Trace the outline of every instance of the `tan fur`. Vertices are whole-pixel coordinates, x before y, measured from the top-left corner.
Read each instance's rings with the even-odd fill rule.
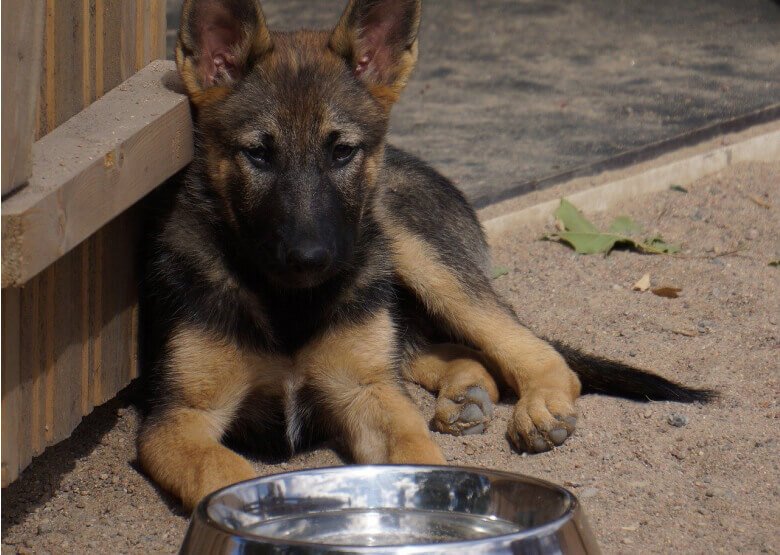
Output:
[[[444,464],[445,460],[439,448],[432,440],[424,420],[416,407],[400,388],[391,365],[395,331],[389,314],[385,310],[370,322],[330,330],[320,339],[302,351],[297,361],[306,375],[307,381],[323,392],[326,402],[345,434],[345,442],[358,463],[397,463]]]
[[[462,433],[454,422],[458,420],[462,407],[463,400],[470,388],[477,387],[485,391],[492,402],[497,403],[499,399],[499,392],[495,381],[486,368],[487,363],[477,351],[459,344],[440,344],[431,346],[412,360],[405,370],[405,378],[420,385],[429,391],[437,394],[437,400],[433,423],[436,430],[443,433]]]
[[[395,266],[405,283],[424,299],[431,311],[444,317],[467,339],[480,349],[490,362],[496,366],[502,378],[520,397],[509,429],[525,437],[533,433],[532,423],[541,430],[549,430],[561,425],[549,410],[565,415],[574,415],[574,402],[580,393],[580,382],[559,354],[548,344],[523,327],[493,299],[471,297],[450,270],[438,263],[436,253],[422,240],[399,227],[386,223],[386,228],[393,241]]]
[[[177,496],[187,510],[191,510],[206,494],[236,482],[252,478],[255,473],[250,463],[220,443],[219,439],[224,431],[220,429],[220,421],[208,412],[177,407],[166,412],[164,419],[145,426],[138,439],[138,457],[143,468],[161,487]]]
[[[497,402],[499,397],[499,391],[494,379],[486,369],[486,363],[480,353],[462,345],[454,344],[440,344],[430,346],[427,350],[415,358],[408,366],[405,373],[405,378],[420,385],[429,391],[455,399],[462,396],[469,387],[476,386],[480,387],[487,392],[492,402]]]
[[[146,423],[139,437],[138,448],[139,461],[149,475],[164,488],[180,498],[187,509],[193,508],[202,497],[216,489],[253,476],[254,472],[249,462],[222,445],[220,441],[235,417],[242,403],[253,389],[262,388],[265,392],[281,394],[285,377],[289,375],[291,364],[280,358],[252,354],[220,339],[198,330],[183,329],[175,333],[170,342],[167,379],[174,396],[161,414]]]
[[[404,50],[399,59],[394,61],[390,82],[380,82],[374,79],[368,78],[369,91],[385,111],[389,112],[392,107],[398,100],[416,64],[418,56],[418,40],[415,38],[411,44]],[[344,58],[351,60],[353,68],[357,66],[358,47],[360,40],[358,36],[358,31],[350,17],[356,4],[355,0],[351,0],[330,37],[329,46],[335,53]],[[419,11],[416,20],[413,25],[415,37],[416,31],[419,26]]]

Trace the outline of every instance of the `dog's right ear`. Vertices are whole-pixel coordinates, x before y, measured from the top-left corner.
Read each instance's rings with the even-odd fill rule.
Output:
[[[202,106],[223,98],[230,92],[232,85],[241,79],[258,59],[272,50],[272,41],[258,0],[185,0],[183,7],[176,53],[177,66],[188,94],[195,105]]]

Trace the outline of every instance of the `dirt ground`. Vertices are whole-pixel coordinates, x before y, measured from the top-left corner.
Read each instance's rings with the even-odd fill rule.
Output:
[[[610,357],[655,370],[682,382],[720,389],[722,398],[710,406],[634,402],[592,395],[579,400],[579,431],[562,447],[547,454],[525,456],[512,452],[503,434],[512,404],[499,405],[493,424],[484,435],[463,437],[435,435],[451,464],[476,465],[520,472],[566,485],[579,496],[605,553],[688,553],[777,552],[780,517],[780,452],[777,433],[780,416],[780,294],[780,269],[768,265],[780,257],[780,163],[740,165],[694,184],[687,193],[670,191],[635,200],[607,214],[594,215],[594,221],[604,224],[617,214],[630,214],[650,233],[661,232],[667,240],[684,245],[678,256],[648,256],[620,250],[607,257],[577,255],[563,245],[538,240],[544,228],[521,229],[496,241],[495,264],[510,270],[494,283],[537,332]],[[42,454],[2,495],[2,553],[175,553],[186,529],[187,519],[172,500],[152,486],[136,467],[134,441],[139,419],[127,396],[98,409],[77,429],[72,438]],[[275,465],[257,465],[261,474],[342,462],[333,451],[323,448]],[[673,300],[631,290],[631,285],[647,272],[655,285],[682,287],[681,297]],[[411,392],[428,416],[432,416],[432,396],[413,388]],[[688,422],[679,428],[669,424],[671,415],[681,415]]]

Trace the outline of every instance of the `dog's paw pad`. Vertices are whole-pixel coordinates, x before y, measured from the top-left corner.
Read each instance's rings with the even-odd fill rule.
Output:
[[[454,435],[470,435],[483,433],[494,412],[494,405],[489,395],[482,387],[472,386],[466,390],[464,394],[460,395],[453,399],[441,396],[437,399],[436,412],[434,419],[434,427],[437,431]]]
[[[553,390],[533,393],[522,397],[516,406],[512,419],[509,424],[507,434],[511,442],[518,450],[533,453],[545,452],[563,444],[573,433],[577,422],[572,402],[562,393]]]

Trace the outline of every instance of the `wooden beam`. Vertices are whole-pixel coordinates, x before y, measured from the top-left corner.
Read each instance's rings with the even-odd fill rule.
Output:
[[[26,187],[2,203],[2,287],[22,285],[75,247],[186,165],[192,158],[192,128],[189,105],[186,96],[172,90],[178,82],[173,62],[156,61],[38,141],[33,145],[33,175]]]
[[[31,149],[34,137],[36,108],[37,104],[43,43],[44,15],[44,0],[3,0],[2,5],[2,169],[1,189],[4,196],[26,182],[30,177],[32,164]]]

